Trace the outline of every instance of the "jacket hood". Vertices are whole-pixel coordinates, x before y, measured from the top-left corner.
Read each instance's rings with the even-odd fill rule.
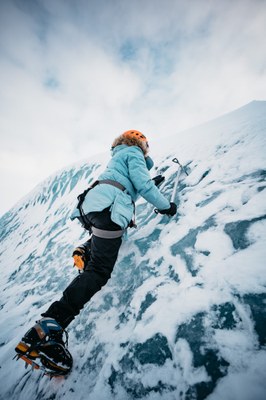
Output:
[[[127,148],[132,148],[136,149],[142,153],[142,150],[137,146],[127,146],[129,145],[121,144],[123,145],[119,145],[111,149],[112,156],[116,154],[118,152],[123,150]],[[151,170],[154,165],[154,163],[151,157],[147,156],[146,158],[145,156],[146,165],[148,170]]]

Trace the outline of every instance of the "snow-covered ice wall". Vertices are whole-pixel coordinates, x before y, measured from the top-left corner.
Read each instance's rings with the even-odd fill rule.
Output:
[[[266,216],[265,178],[266,174],[266,102],[253,102],[240,109],[208,123],[167,139],[155,156],[156,167],[151,175],[162,173],[167,177],[160,190],[170,199],[178,168],[171,160],[176,156],[190,171],[188,176],[182,175],[176,199],[179,213],[173,218],[154,214],[152,206],[140,199],[137,204],[137,230],[131,230],[123,244],[112,277],[104,288],[98,292],[69,327],[69,346],[74,358],[74,370],[65,380],[50,380],[37,371],[25,370],[22,362],[13,362],[14,348],[21,337],[53,300],[60,298],[62,291],[77,273],[72,267],[71,253],[74,247],[86,239],[86,234],[78,224],[69,220],[76,197],[106,167],[107,155],[67,168],[46,180],[0,219],[1,243],[0,256],[1,268],[0,341],[0,399],[25,400],[31,399],[120,400],[138,399],[157,400],[266,400],[266,248],[265,244]]]

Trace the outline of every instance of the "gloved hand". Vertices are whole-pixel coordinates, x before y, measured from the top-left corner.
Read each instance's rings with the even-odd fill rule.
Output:
[[[170,208],[163,210],[158,210],[158,214],[159,213],[164,215],[173,216],[176,214],[177,210],[177,206],[174,202],[170,202]]]
[[[72,255],[72,256],[74,260],[74,266],[78,268],[79,270],[83,270],[87,261],[86,253],[85,249],[81,247],[77,247],[74,251]]]
[[[157,187],[165,180],[165,177],[161,175],[157,175],[159,176],[156,176],[153,178],[152,179]]]

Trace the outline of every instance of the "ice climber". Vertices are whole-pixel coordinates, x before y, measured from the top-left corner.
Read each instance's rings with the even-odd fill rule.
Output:
[[[53,302],[38,322],[30,329],[26,333],[15,349],[18,357],[22,359],[34,368],[41,368],[51,375],[65,375],[72,369],[72,358],[67,348],[67,342],[63,339],[65,329],[90,299],[97,292],[106,284],[112,273],[122,241],[122,237],[127,228],[134,225],[134,203],[139,195],[156,207],[159,213],[171,216],[175,215],[177,206],[161,194],[157,186],[164,178],[160,176],[151,179],[149,173],[154,161],[148,156],[149,147],[147,139],[141,132],[134,130],[125,132],[114,140],[112,147],[112,157],[105,170],[87,192],[80,200],[72,215],[72,219],[78,218],[82,224],[91,234],[91,238],[85,243],[75,249],[73,253],[74,263],[82,272],[75,278],[65,290],[60,300]]]

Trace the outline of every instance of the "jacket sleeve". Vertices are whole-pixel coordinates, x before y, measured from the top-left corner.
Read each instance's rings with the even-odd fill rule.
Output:
[[[136,151],[132,151],[128,156],[128,161],[129,177],[136,190],[140,196],[160,210],[168,209],[170,207],[170,203],[168,199],[164,196],[163,196],[155,185],[153,181],[150,177],[143,154],[137,149]]]

